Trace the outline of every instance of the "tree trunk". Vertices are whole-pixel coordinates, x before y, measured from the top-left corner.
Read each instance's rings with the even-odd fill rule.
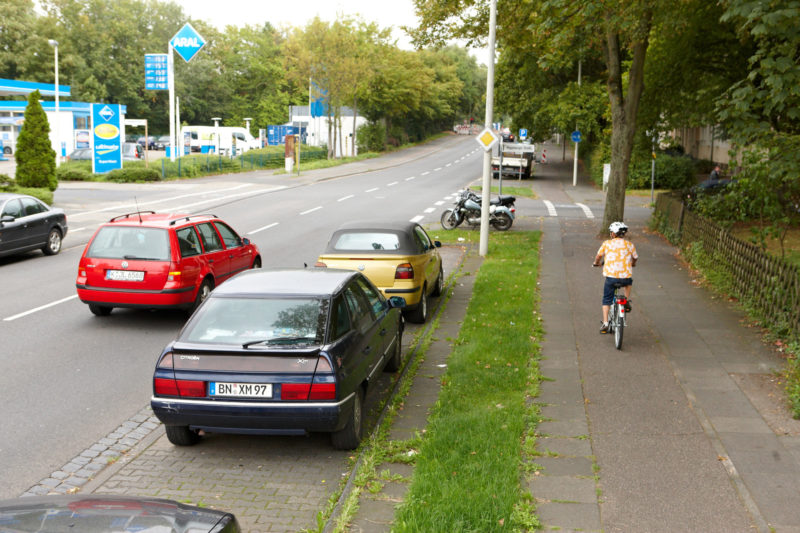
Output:
[[[632,43],[631,48],[633,53],[631,66],[628,75],[628,88],[627,95],[623,95],[623,84],[619,34],[609,26],[604,45],[608,75],[607,86],[611,105],[612,125],[611,148],[611,170],[606,197],[602,235],[607,233],[606,229],[613,221],[622,221],[624,217],[625,194],[633,145],[638,109],[644,86],[644,70],[651,20],[648,14],[641,22],[639,38]]]
[[[346,157],[346,154],[343,147],[342,120],[341,113],[340,112],[337,122],[339,133],[339,151],[340,155],[342,158]]]
[[[327,121],[328,134],[327,139],[327,147],[328,159],[332,159],[334,156],[334,152],[335,144],[333,144],[333,140],[332,117],[330,113],[330,108],[328,108]]]

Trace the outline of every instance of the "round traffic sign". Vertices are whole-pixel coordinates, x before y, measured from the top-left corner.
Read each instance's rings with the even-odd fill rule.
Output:
[[[582,140],[580,131],[577,130],[571,133],[571,140],[576,143],[578,143]]]

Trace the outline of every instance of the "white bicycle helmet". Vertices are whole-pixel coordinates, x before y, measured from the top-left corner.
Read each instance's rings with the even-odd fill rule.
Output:
[[[609,227],[609,231],[614,234],[621,237],[627,232],[628,226],[622,222],[616,221],[611,223]]]

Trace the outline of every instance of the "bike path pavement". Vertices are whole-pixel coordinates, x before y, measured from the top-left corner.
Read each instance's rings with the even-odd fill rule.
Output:
[[[541,387],[543,421],[538,428],[541,469],[527,479],[545,529],[565,531],[720,531],[800,531],[800,443],[796,424],[773,429],[740,384],[780,369],[780,358],[762,343],[757,330],[743,326],[743,314],[692,282],[685,268],[675,257],[676,249],[659,236],[646,231],[650,211],[629,203],[625,218],[640,258],[634,273],[632,304],[621,352],[614,348],[613,337],[599,334],[602,274],[590,266],[599,245],[602,219],[543,218],[541,293],[545,331],[541,368],[546,379]],[[558,196],[590,205],[602,203],[603,193],[584,181],[572,187],[572,161],[538,166],[533,188],[553,201]]]

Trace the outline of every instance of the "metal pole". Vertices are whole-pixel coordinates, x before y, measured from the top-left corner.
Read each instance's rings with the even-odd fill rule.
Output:
[[[173,47],[171,43],[168,46],[168,88],[169,92],[168,96],[169,100],[169,113],[170,157],[170,161],[174,162],[176,159],[176,145],[175,118],[175,89],[174,72]]]
[[[491,151],[487,149],[484,153],[483,166],[483,179],[481,215],[481,224],[479,246],[479,254],[484,257],[488,252],[489,211],[491,179]],[[496,0],[491,0],[489,36],[488,47],[489,49],[485,120],[485,128],[491,128],[493,113],[494,85],[495,41],[496,17]]]
[[[181,129],[180,126],[180,116],[179,97],[175,97],[175,117],[176,145],[178,146],[178,150],[180,150],[180,155],[184,155],[183,152],[184,149],[183,144],[183,140],[180,134]]]
[[[575,142],[574,154],[573,169],[573,186],[577,186],[578,161],[579,142]],[[578,85],[580,88],[581,82],[581,73],[582,63],[579,59],[578,70]],[[575,130],[578,131],[578,125],[576,121],[576,126]]]
[[[47,43],[54,47],[54,61],[55,91],[55,135],[57,148],[56,151],[56,167],[60,167],[61,158],[62,156],[61,151],[60,128],[59,124],[60,120],[60,96],[59,85],[58,54],[58,42],[52,39]]]

